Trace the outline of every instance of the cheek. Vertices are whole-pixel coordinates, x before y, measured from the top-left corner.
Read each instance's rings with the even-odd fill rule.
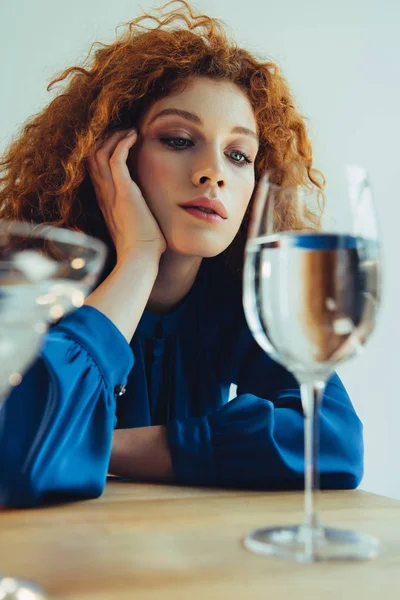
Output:
[[[243,218],[248,206],[252,196],[254,189],[255,183],[255,179],[253,176],[249,181],[243,182],[243,186],[241,189],[240,199],[239,203],[241,214],[241,218]]]
[[[179,174],[179,171],[173,161],[166,160],[165,154],[159,154],[155,151],[150,149],[143,149],[139,157],[138,164],[138,173],[139,179],[146,189],[154,190],[159,187],[171,186],[177,178]]]

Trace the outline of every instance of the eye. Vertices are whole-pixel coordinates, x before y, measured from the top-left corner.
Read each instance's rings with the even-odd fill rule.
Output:
[[[253,161],[251,160],[249,156],[241,151],[231,151],[230,156],[236,155],[240,159],[233,158],[233,162],[234,162],[240,165],[240,166],[248,164],[252,164]]]
[[[184,150],[190,147],[194,146],[194,142],[190,139],[179,137],[161,137],[160,140],[164,145],[173,150],[178,151]],[[239,166],[244,166],[248,164],[252,164],[253,162],[249,156],[245,153],[239,150],[235,150],[230,152],[227,156],[231,159],[233,163]]]
[[[164,137],[159,140],[165,145],[170,148],[175,150],[179,150],[186,149],[190,144],[193,145],[193,143],[190,139],[175,137],[177,138],[170,138]]]

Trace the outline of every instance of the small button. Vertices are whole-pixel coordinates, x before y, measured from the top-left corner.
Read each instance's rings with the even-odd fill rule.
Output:
[[[126,386],[123,384],[119,384],[115,386],[114,391],[114,395],[118,396],[122,396],[126,391]]]

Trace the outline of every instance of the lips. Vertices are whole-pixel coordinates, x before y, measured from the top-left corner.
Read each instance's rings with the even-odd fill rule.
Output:
[[[213,213],[217,215],[223,219],[227,219],[228,215],[227,211],[224,205],[220,200],[216,199],[211,199],[204,197],[200,197],[179,205],[183,208],[204,208],[209,209],[213,211]]]
[[[186,207],[181,206],[182,210],[199,220],[212,224],[224,223],[225,219],[224,219],[214,212],[205,212],[202,208],[190,207],[192,206]]]

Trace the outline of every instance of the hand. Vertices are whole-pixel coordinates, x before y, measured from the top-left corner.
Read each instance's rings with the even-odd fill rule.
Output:
[[[118,261],[127,254],[131,254],[137,251],[154,252],[160,255],[166,250],[166,240],[155,218],[147,204],[137,184],[132,179],[127,164],[129,151],[137,140],[137,130],[120,130],[109,135],[97,148],[93,155],[88,157],[88,169],[95,190],[96,198],[115,246]]]

